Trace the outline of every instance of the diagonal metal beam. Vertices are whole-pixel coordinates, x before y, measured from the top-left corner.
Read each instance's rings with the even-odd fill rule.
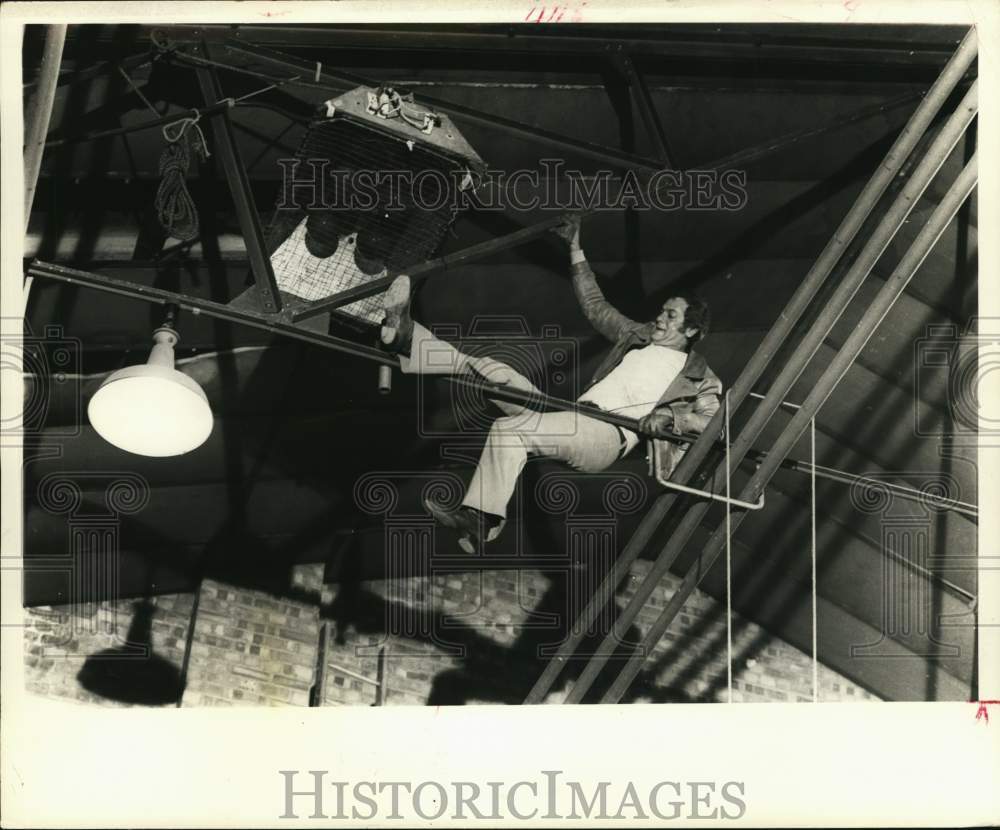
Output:
[[[267,252],[264,237],[245,166],[242,159],[227,106],[212,120],[211,125],[215,139],[214,146],[221,157],[247,251],[256,287],[256,298],[265,312],[275,313],[281,310],[282,302],[270,259]],[[217,74],[213,68],[198,69],[198,81],[207,105],[212,108],[225,100]],[[207,47],[194,47],[207,53]]]
[[[800,142],[835,130],[897,108],[911,102],[918,101],[926,97],[926,93],[922,90],[902,94],[887,101],[866,106],[837,117],[823,125],[794,131],[764,142],[706,162],[697,164],[698,169],[716,169],[731,168],[737,165],[749,165]],[[956,83],[956,88],[961,88],[973,80]]]
[[[122,59],[118,61],[104,61],[86,68],[77,70],[67,70],[58,77],[57,84],[58,88],[69,87],[111,74],[119,67],[127,70],[141,68],[153,62],[153,58],[148,49],[142,52]],[[24,85],[23,90],[24,94],[35,88],[38,82],[33,81]]]
[[[26,120],[24,147],[24,172],[25,186],[24,209],[24,227],[27,231],[34,196],[39,176],[45,144],[44,140],[49,128],[67,30],[67,25],[53,25],[47,27],[44,54],[38,80],[38,89],[32,100]]]
[[[291,323],[276,314],[270,314],[240,305],[227,304],[46,262],[35,261],[28,268],[28,275],[74,284],[156,304],[174,304],[182,309],[300,340],[392,367],[400,365],[397,358],[381,349]],[[547,407],[576,413],[639,432],[637,420],[547,395],[539,391],[528,392],[477,380],[471,377],[456,375],[441,378],[458,386],[479,390],[490,397],[535,408]],[[691,434],[665,436],[665,440],[680,444],[690,444],[699,437]]]
[[[676,168],[674,156],[670,149],[662,124],[656,112],[652,97],[642,75],[636,68],[630,56],[619,49],[612,53],[612,62],[626,80],[636,102],[647,133],[654,144],[662,167],[669,168]]]
[[[565,222],[565,216],[560,214],[504,236],[468,247],[456,253],[442,256],[350,289],[311,303],[301,310],[292,310],[288,316],[294,322],[299,322],[381,293],[387,289],[397,275],[405,273],[415,280],[424,279],[432,273],[456,267],[524,243],[545,234],[555,227]]]

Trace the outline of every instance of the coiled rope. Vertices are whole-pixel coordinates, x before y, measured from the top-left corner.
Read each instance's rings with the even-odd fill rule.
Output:
[[[193,150],[205,158],[210,155],[205,138],[198,123],[201,116],[195,109],[192,116],[164,126],[161,131],[167,143],[160,157],[159,172],[162,178],[155,199],[155,207],[159,223],[170,236],[183,241],[190,241],[196,238],[199,232],[199,218],[197,210],[186,184],[186,179],[190,164]]]
[[[159,224],[170,236],[185,242],[190,242],[199,236],[199,214],[186,184],[193,151],[200,155],[204,161],[211,155],[204,135],[199,124],[202,112],[193,108],[190,115],[164,125],[161,133],[167,143],[159,159],[159,173],[162,178],[155,197],[154,204]],[[221,102],[231,108],[248,99],[297,80],[297,76],[276,82],[237,98],[225,98]],[[119,67],[123,75],[142,100],[155,114],[159,114],[128,75]],[[152,40],[162,54],[172,50],[167,41],[158,39],[158,34],[154,31]]]

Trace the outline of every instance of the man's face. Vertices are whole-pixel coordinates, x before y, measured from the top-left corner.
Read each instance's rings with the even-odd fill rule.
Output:
[[[684,324],[685,313],[688,305],[684,299],[675,297],[667,300],[655,320],[655,328],[652,338],[652,343],[683,351],[687,349],[688,338],[696,336],[697,330],[692,328],[685,329]]]

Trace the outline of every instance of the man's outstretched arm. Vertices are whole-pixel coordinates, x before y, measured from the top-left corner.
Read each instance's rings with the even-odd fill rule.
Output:
[[[555,229],[556,233],[568,243],[572,273],[573,288],[581,308],[588,320],[598,332],[613,341],[617,341],[621,335],[642,325],[620,312],[606,300],[587,261],[580,244],[580,218],[575,216],[568,219],[565,224]]]

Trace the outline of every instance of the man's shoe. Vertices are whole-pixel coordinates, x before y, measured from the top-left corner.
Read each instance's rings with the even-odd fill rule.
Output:
[[[466,506],[461,506],[455,509],[447,508],[432,497],[424,498],[424,505],[428,512],[439,524],[456,530],[459,534],[459,547],[468,554],[474,554],[481,545],[485,534],[489,529],[486,520],[486,514],[474,508]]]
[[[394,279],[383,298],[384,318],[381,330],[381,342],[391,351],[403,354],[409,354],[412,342],[413,324],[410,314],[411,285],[410,278],[406,275],[400,275]]]

